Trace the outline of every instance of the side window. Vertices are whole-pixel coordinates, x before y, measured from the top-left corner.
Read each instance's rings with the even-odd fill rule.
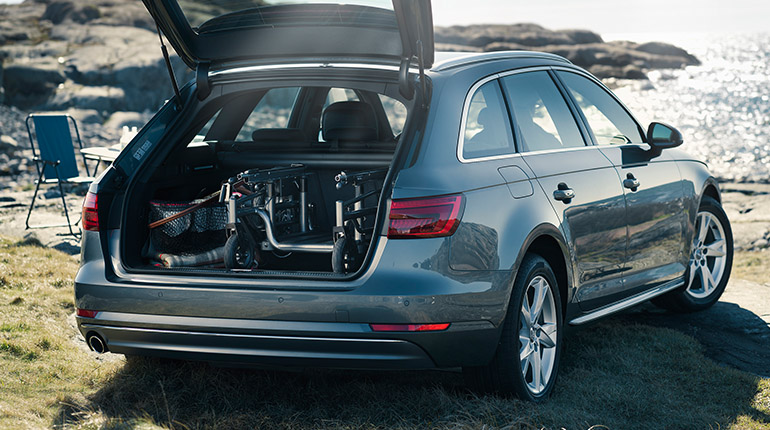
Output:
[[[403,130],[407,115],[407,109],[401,101],[382,94],[378,94],[380,101],[381,102],[394,136],[398,136]]]
[[[522,151],[534,151],[586,146],[585,143],[566,102],[548,73],[543,71],[516,74],[502,78],[506,91],[511,109],[522,138]]]
[[[559,76],[574,98],[584,115],[599,145],[613,145],[631,143],[643,143],[644,139],[637,124],[621,105],[609,94],[597,84],[586,78],[577,74],[568,72],[558,72]]]
[[[515,152],[509,118],[497,80],[493,80],[478,88],[472,97],[466,113],[463,141],[463,157],[468,159],[507,154]]]
[[[195,146],[200,143],[206,141],[206,137],[209,131],[221,112],[220,108],[207,122],[196,134],[188,145],[188,146]]]
[[[242,126],[236,138],[237,141],[250,141],[252,134],[256,129],[271,128],[287,128],[290,115],[295,103],[299,91],[299,87],[289,87],[285,88],[274,88],[269,90],[262,98]]]

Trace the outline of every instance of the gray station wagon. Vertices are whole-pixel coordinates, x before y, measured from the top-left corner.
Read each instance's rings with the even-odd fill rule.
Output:
[[[435,53],[429,0],[394,0],[382,6],[225,1],[143,0],[159,29],[196,77],[172,97],[91,187],[83,206],[82,264],[75,281],[78,328],[95,351],[261,366],[402,369],[462,368],[470,384],[481,390],[515,394],[527,400],[544,400],[554,388],[565,327],[586,323],[651,299],[667,309],[688,312],[713,306],[723,292],[731,270],[733,246],[730,225],[720,205],[719,187],[705,165],[679,150],[682,134],[668,125],[653,122],[645,131],[617,98],[593,76],[560,57],[536,52]]]

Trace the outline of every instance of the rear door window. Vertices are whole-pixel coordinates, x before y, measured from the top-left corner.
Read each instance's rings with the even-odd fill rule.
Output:
[[[515,152],[509,117],[497,79],[484,84],[476,90],[466,108],[466,115],[464,125],[462,152],[463,158],[468,159],[503,155]]]
[[[643,143],[644,139],[637,123],[623,107],[608,92],[592,81],[575,73],[567,72],[557,72],[560,78],[572,95],[585,117],[598,145],[614,145],[630,143]]]
[[[585,146],[585,143],[565,100],[549,75],[546,71],[536,71],[516,74],[501,78],[506,90],[508,101],[521,137],[521,150],[525,152],[530,151],[550,150]]]

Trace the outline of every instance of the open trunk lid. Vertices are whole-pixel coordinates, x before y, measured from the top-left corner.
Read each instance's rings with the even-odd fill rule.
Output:
[[[194,70],[203,62],[219,69],[226,62],[273,59],[293,59],[331,61],[348,61],[400,65],[405,62],[431,67],[434,56],[433,26],[430,0],[354,0],[345,4],[294,1],[242,0],[142,0],[153,18],[183,61]]]

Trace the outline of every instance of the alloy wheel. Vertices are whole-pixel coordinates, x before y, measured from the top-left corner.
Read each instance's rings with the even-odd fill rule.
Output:
[[[544,391],[552,376],[556,360],[557,338],[557,311],[551,287],[544,277],[538,275],[529,282],[522,301],[519,334],[520,347],[519,354],[521,371],[528,389],[532,394],[537,395]]]
[[[694,298],[705,298],[715,291],[725,273],[727,246],[724,229],[719,220],[715,215],[707,211],[700,211],[697,215],[695,227],[696,233],[692,246],[689,263],[689,275],[687,293]]]

